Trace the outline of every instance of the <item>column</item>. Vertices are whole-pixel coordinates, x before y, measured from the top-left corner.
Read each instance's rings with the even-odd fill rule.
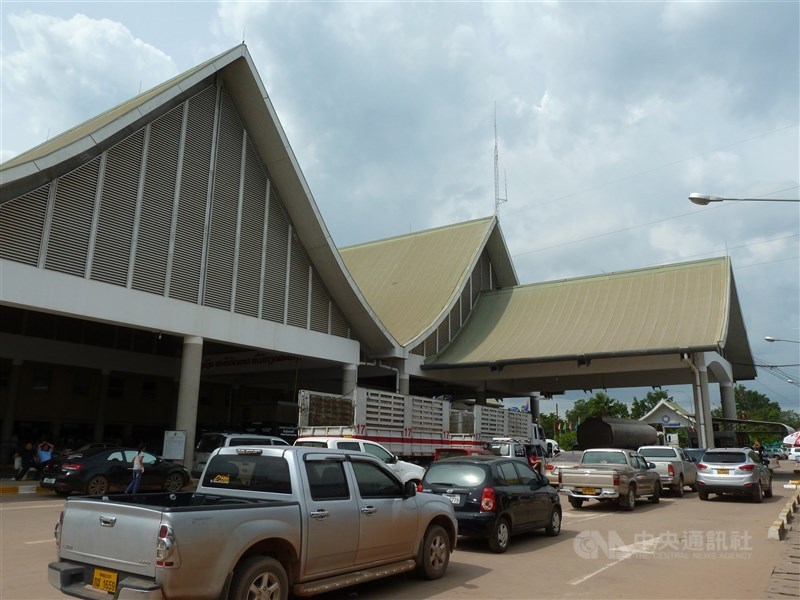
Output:
[[[734,389],[732,382],[719,382],[720,389],[721,401],[723,413],[723,417],[727,419],[738,419],[736,408]]]
[[[13,359],[11,369],[9,375],[7,401],[4,413],[0,435],[0,464],[4,464],[7,460],[12,461],[12,456],[12,437],[14,431],[13,427],[15,422],[15,410],[18,394],[19,382],[22,365],[22,359]],[[17,441],[22,444],[22,439]]]
[[[706,448],[714,448],[715,446],[713,426],[710,403],[710,397],[707,368],[704,364],[698,366],[700,380],[701,396],[701,408],[703,412],[703,418],[706,435],[707,444]]]
[[[401,371],[399,374],[399,381],[398,392],[403,395],[409,395],[410,385],[410,377],[408,374]]]
[[[346,364],[341,368],[343,369],[342,380],[342,395],[347,396],[351,395],[357,386],[358,376],[358,364]]]
[[[186,432],[183,464],[191,469],[195,442],[202,357],[203,343],[203,338],[196,336],[186,336],[184,338],[176,419],[176,430]]]
[[[100,387],[97,406],[97,410],[93,438],[93,442],[102,442],[104,439],[104,430],[106,409],[110,371],[103,369],[101,373]]]
[[[475,389],[475,399],[476,405],[486,405],[486,392],[485,387]]]
[[[532,416],[532,420],[537,423],[539,422],[540,412],[540,405],[541,395],[537,392],[538,393],[533,393],[528,397],[530,398],[529,403],[530,411]]]
[[[706,430],[703,425],[704,421],[703,412],[703,404],[700,385],[696,383],[692,386],[693,394],[695,428],[697,439],[698,447],[703,448],[707,448]],[[695,376],[699,379],[699,375]]]

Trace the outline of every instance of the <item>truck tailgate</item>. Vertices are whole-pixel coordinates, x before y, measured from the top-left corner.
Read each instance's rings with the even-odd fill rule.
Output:
[[[61,546],[58,554],[61,559],[96,565],[145,577],[155,577],[155,556],[157,536],[161,522],[161,510],[139,505],[76,499],[71,499],[66,502],[61,534]]]
[[[591,487],[595,488],[608,487],[614,487],[614,472],[593,468],[584,468],[577,467],[561,470],[562,486],[579,487]]]

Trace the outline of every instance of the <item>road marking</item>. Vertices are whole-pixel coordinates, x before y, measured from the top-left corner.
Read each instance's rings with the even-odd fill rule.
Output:
[[[581,522],[603,517],[611,516],[611,512],[607,514],[598,514],[590,516],[586,516],[574,517],[568,514],[564,520],[567,520],[571,522]]]
[[[59,506],[59,502],[43,503],[37,503],[21,502],[17,504],[19,505],[11,506],[8,505],[4,506],[0,505],[0,512],[7,511],[20,510],[24,510],[32,508],[51,508]]]
[[[578,585],[627,559],[639,554],[653,553],[660,540],[660,536],[651,539],[625,546],[618,547],[610,549],[611,552],[620,553],[624,554],[620,558],[581,578],[569,582],[570,585]]]
[[[55,543],[55,538],[49,538],[51,539],[41,540],[23,542],[27,545],[37,544],[48,543]]]

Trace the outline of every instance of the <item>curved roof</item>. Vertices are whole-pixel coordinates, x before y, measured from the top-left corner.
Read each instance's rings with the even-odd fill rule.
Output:
[[[404,346],[411,344],[435,327],[457,300],[485,247],[489,253],[498,287],[516,286],[517,280],[495,216],[475,220],[344,248],[340,252],[345,264],[369,303],[390,333]]]
[[[140,127],[167,112],[202,87],[221,78],[235,104],[252,140],[283,199],[285,208],[311,262],[337,305],[368,353],[377,356],[397,356],[400,352],[396,341],[383,326],[354,283],[334,245],[264,87],[246,47],[242,44],[14,158],[0,165],[1,202],[36,188],[90,160]]]
[[[425,368],[454,368],[487,365],[519,364],[576,359],[699,351],[717,351],[732,362],[736,379],[753,379],[755,372],[734,283],[730,260],[726,257],[588,277],[542,283],[483,293],[468,321],[450,345],[437,356],[427,360]]]

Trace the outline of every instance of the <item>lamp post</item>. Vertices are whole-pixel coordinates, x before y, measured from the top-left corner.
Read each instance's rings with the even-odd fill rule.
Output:
[[[766,202],[792,202],[796,203],[800,202],[800,199],[767,198],[728,198],[696,193],[691,193],[689,196],[689,200],[693,203],[698,205],[705,206],[711,203],[716,203],[726,201],[743,201]]]
[[[800,344],[800,340],[790,340],[772,337],[773,336],[765,336],[764,339],[768,342],[782,342],[795,343]]]

